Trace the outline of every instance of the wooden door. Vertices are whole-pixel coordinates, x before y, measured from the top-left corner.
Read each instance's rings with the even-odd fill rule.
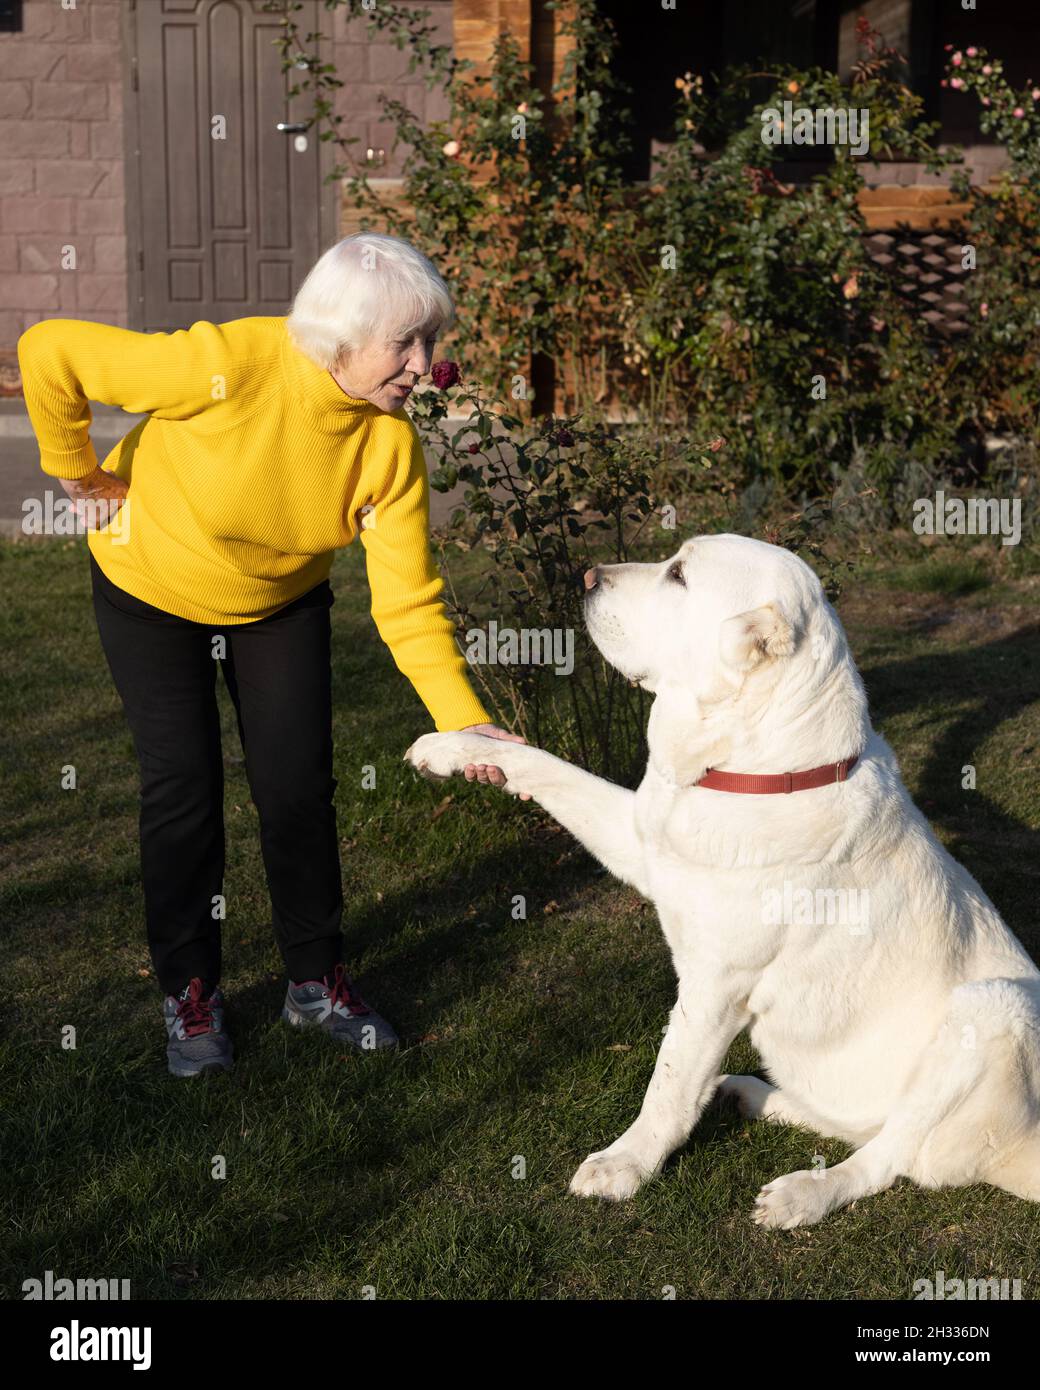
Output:
[[[287,313],[294,292],[325,244],[335,233],[330,185],[321,186],[322,150],[312,127],[304,136],[277,127],[306,119],[313,107],[307,92],[288,99],[288,89],[302,73],[281,70],[281,51],[272,41],[282,32],[277,15],[263,9],[263,0],[132,0],[127,18],[130,61],[127,150],[131,285],[130,326],[146,331],[169,331],[202,319],[218,322],[239,317]],[[318,29],[317,0],[305,0],[293,15],[301,36]]]

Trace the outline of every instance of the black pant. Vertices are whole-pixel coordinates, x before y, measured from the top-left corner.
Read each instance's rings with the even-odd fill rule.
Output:
[[[342,890],[334,796],[329,612],[334,598],[328,579],[265,619],[223,628],[187,620],[141,601],[110,582],[90,554],[94,605],[102,645],[130,726],[140,767],[140,849],[148,942],[158,981],[165,993],[179,993],[195,975],[210,989],[221,977],[221,937],[217,900],[222,893],[225,858],[223,807],[224,778],[213,636],[224,637],[226,652],[219,661],[235,708],[252,798],[257,809],[275,936],[291,980],[323,978],[341,959]]]

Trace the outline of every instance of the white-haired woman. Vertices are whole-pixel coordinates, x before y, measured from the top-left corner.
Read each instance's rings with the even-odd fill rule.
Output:
[[[362,233],[339,241],[318,260],[300,288],[288,317],[250,317],[168,333],[140,333],[77,320],[47,320],[28,329],[17,343],[26,404],[39,441],[42,471],[60,480],[81,514],[104,507],[88,534],[95,612],[102,644],[130,726],[140,767],[140,844],[148,942],[163,1001],[169,1071],[181,1077],[232,1065],[219,988],[224,865],[223,766],[215,685],[218,660],[234,705],[260,831],[275,936],[290,978],[282,1017],[362,1050],[396,1044],[393,1028],[361,999],[344,970],[340,927],[343,904],[334,793],[330,671],[330,569],[335,551],[362,536],[376,628],[441,731],[466,728],[504,739],[472,688],[441,598],[443,583],[429,554],[427,469],[417,431],[402,407],[412,387],[428,372],[436,336],[455,321],[450,292],[431,262],[404,240]],[[91,398],[146,415],[100,465],[88,434]],[[468,779],[503,784],[500,768],[469,766]]]

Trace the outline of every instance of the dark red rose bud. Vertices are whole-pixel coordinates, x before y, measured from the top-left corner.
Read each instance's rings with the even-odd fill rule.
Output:
[[[473,442],[468,447],[467,451],[470,455],[480,453],[480,446],[478,442]]]
[[[442,360],[433,364],[431,375],[434,386],[441,390],[445,390],[457,384],[461,378],[458,366],[454,361]]]
[[[552,435],[551,442],[555,445],[563,447],[572,447],[575,441],[573,436],[567,429],[559,429]]]

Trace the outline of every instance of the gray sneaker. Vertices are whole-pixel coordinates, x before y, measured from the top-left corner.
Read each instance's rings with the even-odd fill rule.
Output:
[[[301,1027],[318,1027],[337,1041],[362,1050],[371,1050],[396,1047],[399,1040],[390,1024],[362,1001],[341,963],[336,965],[334,975],[319,981],[290,982],[281,1016],[291,1025]]]
[[[218,987],[206,999],[202,998],[202,981],[197,977],[192,979],[179,996],[167,995],[164,1002],[164,1018],[168,1035],[167,1054],[169,1072],[178,1077],[196,1076],[206,1072],[231,1069],[233,1057],[232,1043],[223,1026],[223,997]]]

